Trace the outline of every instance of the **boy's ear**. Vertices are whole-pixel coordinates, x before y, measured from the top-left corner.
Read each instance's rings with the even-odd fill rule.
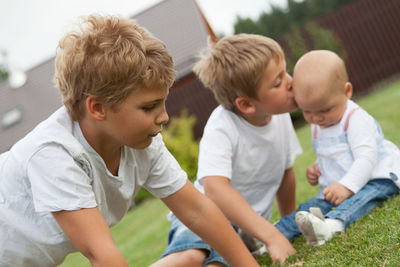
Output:
[[[237,97],[235,100],[235,104],[238,110],[243,114],[252,114],[256,112],[256,108],[254,104],[249,98],[245,97]]]
[[[101,121],[105,119],[106,115],[106,109],[103,103],[97,98],[91,97],[93,96],[89,96],[86,98],[86,102],[85,102],[88,115],[96,120]]]
[[[348,99],[350,99],[352,97],[353,87],[351,83],[350,82],[346,82],[345,85],[345,94]]]

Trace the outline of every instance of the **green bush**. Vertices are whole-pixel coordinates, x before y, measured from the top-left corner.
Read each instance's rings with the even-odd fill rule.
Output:
[[[199,142],[194,139],[193,128],[197,118],[193,115],[189,115],[187,110],[183,109],[179,117],[175,117],[171,118],[169,125],[163,130],[162,134],[164,142],[167,148],[176,159],[182,168],[188,175],[189,180],[193,182],[196,178],[199,147]],[[137,204],[152,196],[148,191],[142,188],[135,197],[135,203]]]
[[[180,117],[174,117],[171,121],[167,128],[163,132],[163,139],[168,149],[171,153],[177,160],[182,168],[188,174],[188,178],[193,182],[195,180],[197,172],[197,165],[199,149],[199,142],[195,140],[193,132],[193,128],[196,122],[196,117],[193,115],[189,115],[187,110],[185,108],[181,113]]]
[[[9,74],[8,69],[2,64],[0,64],[0,81],[5,80],[8,78]]]

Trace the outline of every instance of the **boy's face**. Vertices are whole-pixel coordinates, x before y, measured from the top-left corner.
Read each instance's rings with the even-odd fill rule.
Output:
[[[136,149],[143,149],[149,146],[156,135],[161,132],[163,124],[167,123],[169,118],[166,110],[165,103],[169,90],[160,89],[155,87],[155,88],[137,90],[130,94],[124,102],[116,109],[107,109],[106,130],[113,143],[113,141],[120,146],[127,146]]]
[[[292,78],[286,71],[286,63],[284,59],[272,59],[265,70],[264,78],[262,79],[260,87],[257,93],[258,99],[254,102],[256,106],[257,112],[261,114],[259,115],[266,114],[270,115],[274,114],[278,114],[295,111],[298,108],[293,96],[292,87]]]

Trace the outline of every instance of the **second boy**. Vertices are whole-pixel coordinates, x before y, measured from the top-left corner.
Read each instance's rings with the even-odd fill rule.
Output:
[[[283,262],[286,257],[296,252],[290,243],[269,221],[273,205],[273,201],[276,196],[281,216],[289,214],[295,210],[295,177],[292,166],[296,157],[302,152],[288,113],[297,109],[292,92],[292,78],[286,73],[286,65],[283,52],[278,43],[264,36],[243,34],[223,38],[215,44],[210,44],[207,52],[195,66],[194,71],[205,86],[211,89],[220,105],[213,112],[208,121],[201,141],[197,179],[195,186],[213,200],[219,206],[231,223],[265,244],[273,262]],[[223,266],[228,265],[212,248],[189,230],[173,215],[168,247],[162,259],[155,266],[160,263],[172,263],[176,266]]]

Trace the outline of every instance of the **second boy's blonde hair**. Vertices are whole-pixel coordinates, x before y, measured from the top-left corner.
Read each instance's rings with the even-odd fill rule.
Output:
[[[55,65],[55,82],[62,96],[62,100],[72,119],[79,120],[85,115],[85,101],[88,96],[96,97],[110,107],[115,108],[127,98],[134,90],[158,87],[167,89],[171,87],[175,76],[173,61],[164,44],[130,19],[113,16],[92,15],[83,19],[79,31],[68,33],[60,40]]]
[[[213,91],[216,99],[222,106],[232,111],[235,111],[235,98],[244,96],[257,99],[257,90],[259,89],[261,80],[265,74],[265,70],[271,59],[280,59],[284,58],[284,54],[281,48],[277,42],[264,36],[251,34],[240,34],[226,37],[215,43],[210,42],[206,51],[201,57],[200,61],[196,63],[193,69],[196,74],[204,85]]]

